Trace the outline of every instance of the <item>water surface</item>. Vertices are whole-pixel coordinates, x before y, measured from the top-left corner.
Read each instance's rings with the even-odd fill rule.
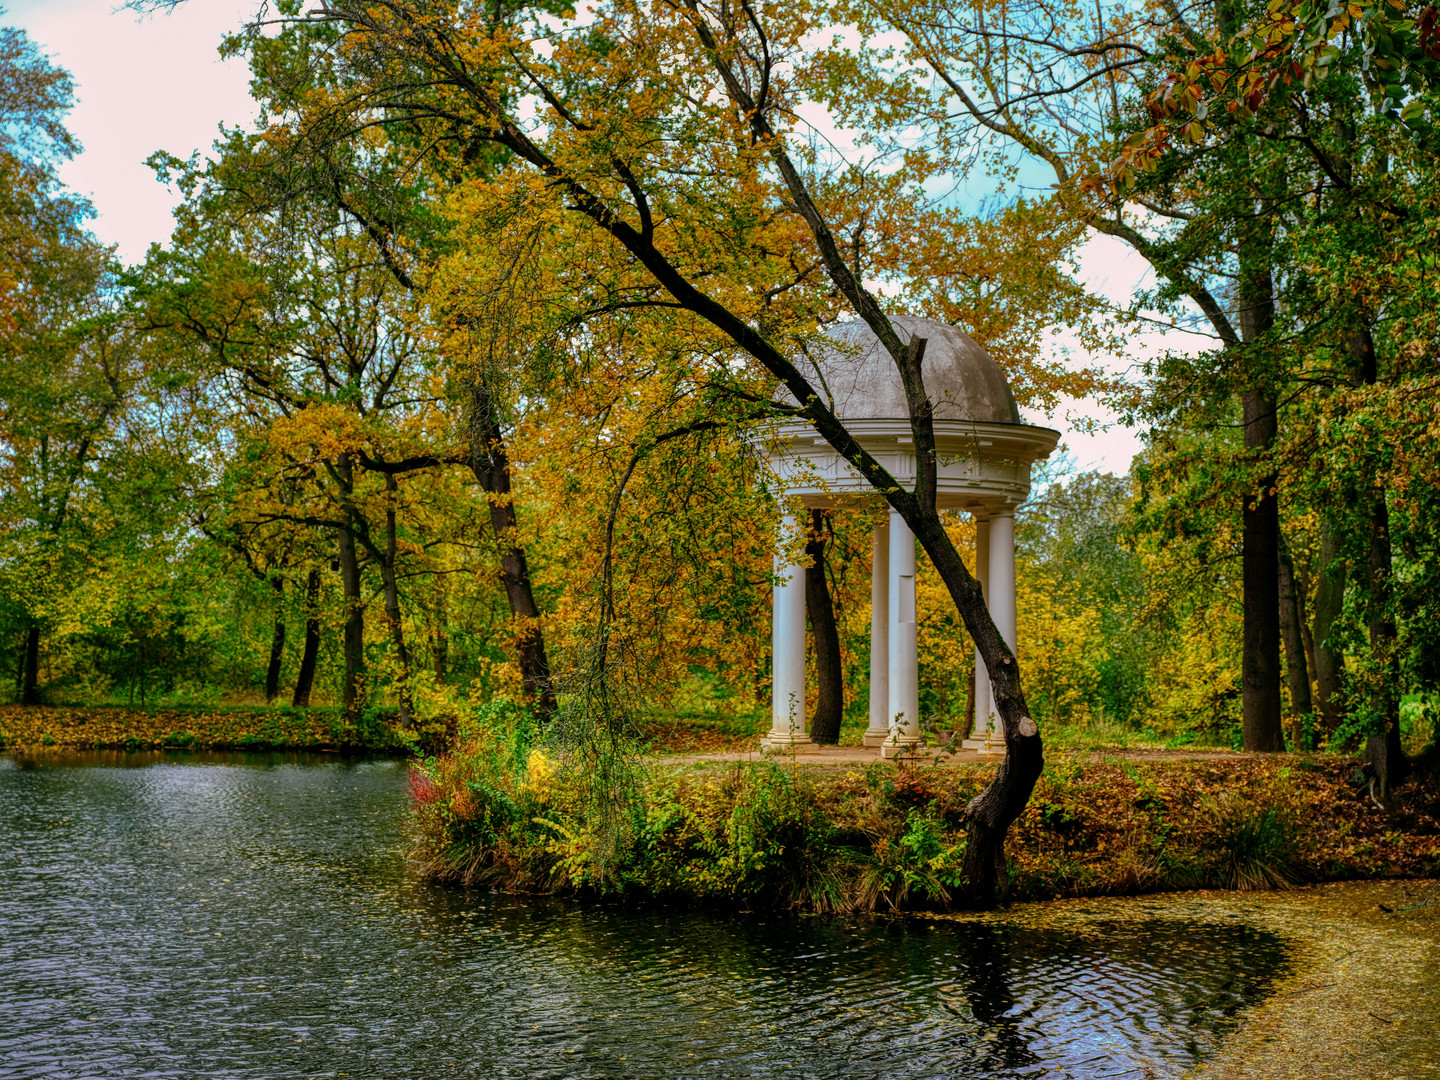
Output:
[[[406,764],[286,755],[102,755],[37,762],[0,761],[0,1078],[65,1077],[583,1077],[1046,1078],[1176,1077],[1205,1056],[1288,967],[1286,942],[1248,925],[1149,918],[1037,930],[1020,924],[696,914],[585,907],[427,885],[407,872],[403,856]]]

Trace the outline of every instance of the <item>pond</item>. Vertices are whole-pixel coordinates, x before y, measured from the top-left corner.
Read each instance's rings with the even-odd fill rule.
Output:
[[[98,755],[0,764],[0,1077],[560,1077],[1073,1078],[1178,1076],[1206,1056],[1293,963],[1286,939],[1252,926],[1152,917],[1038,929],[1000,920],[828,919],[760,914],[720,915],[588,907],[432,886],[405,867],[406,764],[286,755]]]

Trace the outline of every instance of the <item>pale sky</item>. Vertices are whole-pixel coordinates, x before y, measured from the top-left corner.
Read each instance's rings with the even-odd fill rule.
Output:
[[[0,0],[7,11],[3,22],[22,27],[52,59],[75,77],[78,103],[67,123],[85,151],[61,169],[61,178],[70,188],[93,199],[97,213],[91,227],[102,240],[117,244],[120,259],[132,263],[142,260],[151,242],[168,240],[175,198],[143,163],[152,152],[164,149],[184,159],[194,150],[208,151],[221,125],[249,124],[258,111],[248,95],[248,73],[243,58],[221,61],[217,51],[222,35],[243,25],[256,9],[255,0],[188,0],[173,12],[140,18],[131,10],[116,11],[116,0]]]
[[[61,170],[63,182],[91,198],[97,211],[92,230],[104,241],[115,244],[122,261],[140,262],[151,243],[167,243],[176,196],[156,180],[143,161],[157,149],[182,157],[209,150],[221,126],[249,125],[258,111],[247,92],[247,71],[243,59],[221,60],[216,51],[223,34],[238,28],[257,11],[257,0],[189,0],[170,13],[139,18],[110,0],[4,0],[3,24],[19,26],[76,79],[78,103],[68,122],[85,151]],[[1091,403],[1066,402],[1055,416],[1027,415],[1026,420],[1063,430],[1063,441],[1080,467],[1124,473],[1141,445],[1137,432],[1116,425],[1098,434],[1077,433],[1065,417],[1070,411],[1112,420]],[[1120,243],[1098,236],[1082,250],[1082,275],[1091,288],[1123,304],[1136,288],[1152,282],[1147,265]],[[1110,360],[1110,366],[1123,369],[1168,343],[1154,333],[1135,341],[1136,356]]]

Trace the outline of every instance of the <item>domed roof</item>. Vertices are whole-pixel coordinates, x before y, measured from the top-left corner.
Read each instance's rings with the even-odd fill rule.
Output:
[[[921,367],[923,381],[937,420],[1021,424],[1021,418],[1007,381],[990,354],[963,332],[934,320],[911,316],[892,316],[890,321],[903,340],[924,336],[927,345]],[[832,328],[828,334],[834,347],[822,346],[799,358],[796,365],[823,397],[829,397],[840,419],[908,419],[909,412],[898,369],[869,326],[859,319]],[[793,397],[782,387],[776,397],[794,401]]]

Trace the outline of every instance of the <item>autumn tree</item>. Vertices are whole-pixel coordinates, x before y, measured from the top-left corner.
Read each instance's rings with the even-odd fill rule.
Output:
[[[89,204],[60,189],[53,166],[80,149],[62,124],[74,90],[68,74],[48,63],[22,31],[6,27],[0,31],[0,325],[0,485],[8,597],[24,627],[17,683],[22,702],[38,702],[41,637],[71,585],[77,561],[83,562],[90,537],[81,522],[94,507],[95,483],[104,476],[104,460],[121,434],[121,420],[142,364],[116,302],[112,256],[83,227]]]
[[[466,176],[483,176],[496,165],[496,154],[477,147],[444,170],[425,170],[425,138],[407,124],[371,127],[359,138],[341,113],[339,125],[274,125],[267,140],[249,147],[247,164],[231,166],[230,174],[244,186],[253,205],[279,210],[293,202],[329,205],[365,234],[396,284],[426,304],[436,264],[452,246],[439,204],[444,192]],[[516,423],[517,404],[505,396],[510,387],[499,371],[514,369],[515,359],[495,353],[507,318],[503,305],[493,303],[481,311],[473,302],[464,317],[480,333],[451,336],[447,358],[457,398],[450,406],[463,416],[469,469],[487,495],[498,576],[511,610],[513,638],[524,694],[545,718],[554,714],[555,702],[542,618],[521,533],[508,435]],[[333,62],[337,29],[322,20],[288,24],[275,36],[233,37],[222,51],[247,50],[253,76],[252,93],[276,116],[289,117],[310,112],[313,101],[329,99],[344,83]],[[291,3],[281,8],[292,16],[299,6]]]
[[[1434,6],[1391,3],[1322,6],[1286,3],[1240,8],[1203,38],[1182,20],[1157,67],[1161,78],[1142,100],[1146,110],[1117,154],[1097,173],[1097,182],[1142,190],[1183,156],[1224,146],[1235,127],[1245,127],[1272,163],[1270,177],[1285,177],[1286,202],[1267,211],[1284,225],[1282,290],[1291,353],[1299,359],[1295,395],[1306,422],[1288,440],[1293,474],[1322,516],[1321,562],[1315,606],[1318,704],[1327,729],[1340,743],[1361,732],[1381,790],[1403,780],[1407,766],[1400,744],[1397,583],[1390,518],[1398,506],[1409,505],[1415,466],[1387,458],[1365,457],[1368,474],[1348,468],[1357,456],[1330,443],[1336,416],[1354,412],[1404,445],[1410,402],[1430,392],[1436,353],[1429,332],[1430,287],[1422,267],[1434,218],[1433,183],[1437,149],[1434,108],[1440,53]],[[1360,727],[1342,722],[1337,704],[1347,582],[1366,614],[1365,644],[1348,704]],[[1349,486],[1315,482],[1316,462],[1341,458]]]
[[[346,603],[344,700],[349,713],[356,716],[365,696],[364,568],[367,563],[378,571],[402,720],[411,720],[415,666],[401,602],[401,564],[416,542],[403,535],[404,478],[465,463],[435,411],[442,391],[434,357],[417,337],[417,300],[393,276],[367,234],[332,206],[292,203],[280,214],[248,206],[218,181],[188,172],[182,180],[194,194],[182,214],[174,252],[155,252],[138,283],[150,331],[184,335],[200,344],[215,367],[214,390],[229,393],[256,449],[248,475],[241,477],[229,510],[228,535],[237,536],[234,514],[259,525],[301,525],[332,533]],[[237,139],[218,176],[247,153]]]
[[[1172,37],[1187,35],[1198,45],[1235,18],[1236,5],[1225,3],[1185,11],[1121,4],[1056,9],[1038,4],[1010,5],[997,14],[977,3],[896,5],[880,1],[850,8],[863,27],[872,32],[894,27],[906,35],[905,65],[872,67],[868,95],[850,94],[851,113],[872,128],[904,110],[920,118],[930,143],[961,174],[985,173],[1002,178],[1046,176],[1076,224],[1125,243],[1153,266],[1162,287],[1156,299],[1173,313],[1183,300],[1222,347],[1208,362],[1239,401],[1246,448],[1233,474],[1231,499],[1243,494],[1246,640],[1243,682],[1246,747],[1279,750],[1281,720],[1278,604],[1278,504],[1269,459],[1276,431],[1276,402],[1272,209],[1284,196],[1265,187],[1284,175],[1259,155],[1256,138],[1242,125],[1206,154],[1180,154],[1164,181],[1130,196],[1090,182],[1105,151],[1129,132],[1136,103],[1153,77],[1154,63]],[[1196,388],[1165,372],[1162,377],[1180,396]]]
[[[900,186],[867,183],[877,169],[826,160],[796,123],[799,102],[819,99],[828,80],[804,47],[807,35],[827,24],[829,12],[806,7],[777,12],[680,4],[650,8],[611,3],[588,13],[570,34],[525,12],[498,12],[454,4],[389,2],[361,7],[327,3],[310,14],[338,31],[332,55],[344,91],[310,103],[292,122],[304,129],[402,127],[416,131],[436,171],[458,168],[476,148],[495,147],[508,155],[501,170],[458,195],[456,204],[510,205],[516,229],[561,213],[583,242],[577,270],[593,261],[613,304],[673,309],[690,315],[686,355],[740,353],[802,403],[793,415],[808,421],[902,514],[935,564],[990,669],[1010,751],[996,781],[972,806],[969,869],[977,897],[991,896],[1003,865],[1003,838],[1027,798],[1042,763],[1038,728],[1027,712],[1014,658],[993,627],[978,587],[953,545],[935,506],[933,436],[923,377],[923,343],[901,340],[866,281],[867,275],[904,274],[905,245],[876,243],[877,201],[913,203],[927,167],[917,158]],[[856,442],[793,360],[818,325],[845,316],[861,318],[877,336],[903,376],[921,469],[915,489],[904,489]]]

